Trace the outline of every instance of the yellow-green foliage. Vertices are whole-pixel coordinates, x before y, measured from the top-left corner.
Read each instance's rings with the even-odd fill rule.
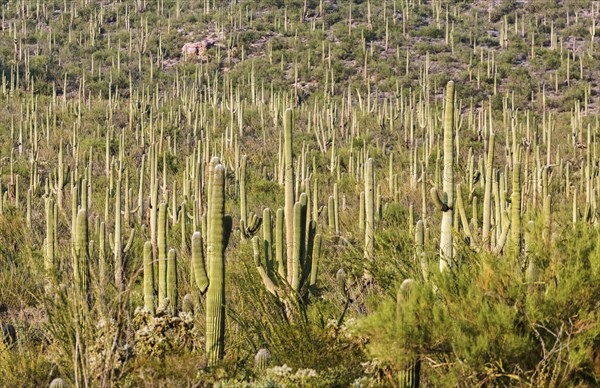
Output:
[[[368,347],[370,354],[388,363],[396,370],[400,370],[406,362],[416,355],[427,360],[430,367],[425,369],[425,379],[436,386],[474,385],[486,382],[498,385],[519,383],[555,386],[568,382],[597,383],[594,376],[598,349],[596,345],[600,339],[600,319],[595,301],[600,298],[600,234],[596,229],[585,226],[573,231],[567,231],[550,251],[533,251],[529,258],[537,257],[540,268],[540,279],[534,283],[527,282],[524,271],[518,263],[489,255],[463,252],[461,270],[443,274],[433,273],[428,282],[417,281],[406,303],[398,307],[395,298],[389,297],[380,303],[376,312],[363,320],[359,331],[371,339]]]

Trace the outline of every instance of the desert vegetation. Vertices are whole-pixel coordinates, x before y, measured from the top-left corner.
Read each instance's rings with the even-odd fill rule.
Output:
[[[0,36],[0,385],[9,387],[202,386],[314,387],[597,386],[600,382],[600,169],[599,148],[600,2],[583,0],[564,1],[318,0],[134,0],[2,1]]]

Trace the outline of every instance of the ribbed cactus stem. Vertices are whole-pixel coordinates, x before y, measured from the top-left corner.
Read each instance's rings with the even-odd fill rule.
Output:
[[[123,282],[124,270],[123,258],[122,251],[123,253],[121,222],[121,185],[120,178],[117,182],[115,197],[115,209],[114,244],[114,251],[113,249],[115,268],[115,284],[118,290],[122,290],[124,286]]]
[[[366,213],[365,204],[365,194],[363,190],[359,195],[359,230],[363,235],[365,231],[365,211]]]
[[[400,387],[407,388],[418,388],[420,384],[420,359],[417,357],[408,362],[404,369],[399,372],[398,377]],[[411,279],[405,279],[399,288],[397,293],[396,310],[398,324],[403,326],[402,315],[402,309],[404,305],[408,300],[410,296],[411,290],[414,286],[415,282]]]
[[[312,288],[316,287],[317,280],[318,276],[318,260],[320,255],[322,243],[322,237],[320,234],[316,234],[314,238],[314,242],[313,247],[311,258],[312,262],[311,267],[309,287]]]
[[[155,314],[154,299],[153,295],[154,293],[154,280],[153,276],[152,253],[152,245],[150,241],[146,241],[144,245],[143,258],[143,264],[144,296],[144,307],[149,313],[153,315]]]
[[[263,252],[264,250],[265,261],[267,264],[266,268],[269,273],[271,273],[273,264],[273,255],[272,251],[273,245],[273,233],[271,221],[271,212],[269,208],[265,208],[263,212]]]
[[[305,193],[301,193],[300,200],[294,206],[294,219],[293,252],[291,269],[292,268],[292,279],[291,283],[292,289],[299,291],[300,287],[302,273],[301,270],[305,253],[306,225],[306,201],[307,197]]]
[[[339,187],[336,181],[333,186],[333,206],[334,226],[336,235],[340,235],[340,229],[339,208],[340,204],[339,197]]]
[[[290,284],[292,284],[294,245],[294,208],[295,204],[294,187],[293,147],[292,118],[292,112],[289,108],[285,113],[284,118],[284,151],[285,173],[284,183],[285,197],[285,213],[286,235],[287,279]]]
[[[268,350],[263,348],[259,350],[255,356],[255,368],[257,371],[261,371],[266,369],[267,368],[271,358],[270,353]]]
[[[166,293],[167,281],[166,277],[167,265],[167,206],[164,202],[159,205],[158,220],[158,232],[157,237],[158,259],[158,304],[161,305],[167,296]]]
[[[428,279],[429,271],[427,257],[424,250],[425,239],[425,235],[424,224],[422,220],[418,220],[416,224],[415,230],[415,234],[416,256],[417,262],[421,269],[424,279]]]
[[[246,186],[246,172],[247,158],[245,154],[241,159],[240,163],[239,178],[239,192],[240,208],[241,220],[248,226],[247,212],[247,208],[246,201],[247,203]]]
[[[366,214],[365,223],[365,232],[364,253],[365,259],[370,260],[374,259],[374,224],[375,220],[374,216],[375,210],[374,193],[374,182],[373,159],[370,157],[367,161],[365,169],[365,187],[364,191],[365,195],[365,210]]]
[[[279,208],[276,213],[275,240],[275,253],[276,259],[278,266],[278,273],[281,278],[285,279],[287,274],[286,270],[286,266],[284,252],[284,210],[281,208]]]
[[[488,142],[488,152],[486,164],[484,193],[483,204],[483,214],[482,237],[483,242],[488,248],[490,245],[491,214],[492,198],[492,184],[493,168],[494,142],[495,135],[491,132]]]
[[[45,201],[46,224],[45,255],[45,270],[48,275],[52,275],[54,270],[55,252],[55,247],[54,243],[55,239],[54,218],[54,200],[48,196]]]
[[[178,302],[178,290],[177,267],[177,257],[175,249],[170,249],[168,253],[167,260],[167,297],[169,300],[169,311],[171,315],[175,315],[177,310]]]
[[[75,249],[74,274],[75,280],[75,284],[82,298],[87,299],[89,288],[89,244],[88,225],[87,212],[85,208],[82,208],[78,211],[77,218]]]
[[[202,294],[204,294],[208,288],[209,282],[208,277],[206,271],[205,259],[202,236],[201,232],[195,232],[192,237],[192,262],[194,277],[197,286]]]
[[[522,234],[521,211],[521,190],[520,167],[520,163],[515,163],[513,167],[513,176],[511,202],[511,235],[510,240],[511,242],[510,247],[512,254],[516,257],[520,256],[522,245]]]
[[[104,222],[100,222],[99,231],[99,247],[98,270],[98,280],[99,286],[103,291],[106,286],[107,252],[106,249],[106,226]]]
[[[210,226],[210,243],[207,248],[209,267],[209,284],[206,302],[206,351],[207,363],[209,367],[218,363],[223,358],[225,321],[225,250],[231,228],[225,225],[225,167],[219,164],[214,168],[211,197]]]
[[[443,173],[443,182],[444,203],[449,209],[443,212],[441,226],[440,249],[440,270],[443,271],[448,267],[452,267],[454,254],[453,253],[452,228],[454,205],[454,149],[453,145],[454,137],[454,81],[449,81],[447,85],[446,94],[446,103],[444,117],[444,138],[443,145],[444,155],[443,164],[444,168]]]

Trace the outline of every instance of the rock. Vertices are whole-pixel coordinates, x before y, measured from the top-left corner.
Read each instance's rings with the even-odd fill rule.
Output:
[[[185,44],[182,48],[182,54],[185,59],[198,59],[203,61],[207,60],[207,50],[215,45],[215,41],[211,39],[205,39],[199,42],[189,42]]]

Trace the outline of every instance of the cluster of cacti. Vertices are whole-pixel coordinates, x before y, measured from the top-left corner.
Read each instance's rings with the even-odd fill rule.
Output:
[[[285,181],[285,208],[277,210],[275,224],[275,239],[274,243],[270,209],[265,209],[263,215],[263,234],[262,245],[259,237],[255,236],[252,240],[255,264],[267,290],[274,295],[289,308],[291,301],[301,300],[308,290],[313,290],[316,286],[318,270],[318,260],[321,248],[321,235],[317,233],[317,222],[309,216],[309,196],[304,192],[299,195],[298,201],[294,200],[295,196],[293,187],[294,179],[292,140],[292,112],[289,108],[285,113],[284,121]],[[275,262],[273,258],[273,244],[275,244]],[[286,240],[284,245],[284,223]]]
[[[344,317],[369,311],[369,294],[383,295],[392,279],[377,280],[392,259],[401,257],[397,275],[435,290],[438,277],[430,264],[435,249],[443,279],[456,275],[467,258],[501,257],[507,263],[518,263],[515,278],[536,289],[559,265],[532,254],[537,244],[552,252],[564,230],[566,208],[575,233],[600,226],[597,97],[597,3],[554,5],[566,13],[555,21],[542,14],[528,19],[529,7],[480,7],[436,1],[372,2],[332,5],[325,2],[275,10],[261,4],[251,7],[207,1],[182,5],[182,1],[140,2],[8,2],[3,8],[0,41],[6,40],[0,87],[5,131],[1,131],[0,218],[4,221],[16,215],[29,235],[16,243],[1,241],[2,248],[24,252],[31,268],[10,262],[10,252],[6,253],[6,271],[29,271],[44,283],[31,294],[49,305],[72,300],[76,329],[67,334],[73,372],[75,386],[90,381],[84,363],[90,351],[81,336],[93,334],[89,321],[118,321],[113,340],[115,348],[126,348],[129,332],[126,322],[141,303],[150,318],[185,316],[207,326],[204,337],[207,365],[214,366],[223,360],[226,314],[249,314],[247,304],[236,304],[254,296],[241,289],[226,293],[226,285],[258,278],[270,296],[261,302],[281,305],[291,326],[321,298]],[[196,34],[199,25],[217,38],[191,53],[173,54],[173,45]],[[439,51],[453,55],[457,80],[441,85]],[[404,386],[418,386],[420,362],[415,357],[396,378]],[[257,372],[267,368],[272,353],[252,347]],[[396,302],[399,308],[408,301],[409,282],[403,283]],[[505,66],[515,51],[522,65],[514,73]],[[466,20],[487,26],[462,35]],[[233,228],[230,261],[226,279],[225,254]],[[279,361],[280,350],[261,340]],[[247,264],[257,268],[253,278],[244,272]],[[319,34],[329,37],[319,44],[310,39]],[[363,273],[363,289],[353,289]],[[291,62],[287,52],[299,53]]]

